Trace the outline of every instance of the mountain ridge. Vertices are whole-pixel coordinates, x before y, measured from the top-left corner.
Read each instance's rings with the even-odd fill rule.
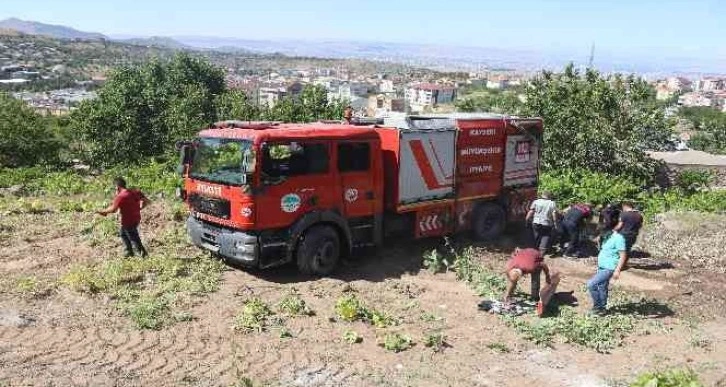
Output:
[[[9,18],[0,21],[0,29],[13,30],[25,34],[47,36],[62,39],[74,39],[95,40],[108,39],[105,35],[95,32],[85,32],[67,26],[43,23],[34,21],[28,21],[15,18]]]

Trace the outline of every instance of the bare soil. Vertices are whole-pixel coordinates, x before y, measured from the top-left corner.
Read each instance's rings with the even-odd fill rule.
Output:
[[[668,309],[647,318],[650,334],[635,333],[609,355],[558,342],[553,348],[543,348],[523,339],[499,318],[477,310],[478,296],[451,273],[433,275],[421,267],[421,254],[439,241],[400,244],[359,255],[344,264],[332,278],[314,279],[300,277],[292,267],[260,272],[231,268],[224,272],[220,290],[200,299],[191,310],[195,318],[156,331],[136,329],[114,306],[114,301],[103,295],[91,296],[74,292],[56,283],[74,265],[103,260],[121,253],[120,241],[112,234],[100,241],[82,232],[94,219],[89,214],[5,214],[0,217],[0,386],[137,386],[230,386],[249,380],[253,385],[298,386],[520,386],[530,384],[560,386],[595,386],[622,385],[644,371],[674,367],[689,367],[697,371],[706,386],[726,386],[726,275],[690,265],[673,254],[670,259],[636,258],[614,287],[661,301]],[[273,306],[294,288],[315,312],[316,316],[288,318],[285,325],[293,337],[283,339],[276,328],[260,333],[242,333],[232,329],[233,319],[251,297],[259,297]],[[335,300],[353,290],[366,304],[402,319],[400,325],[380,330],[362,322],[348,323],[334,319]],[[573,291],[583,314],[591,305],[583,285],[594,269],[593,261],[552,258],[549,263],[564,274],[558,291]],[[184,226],[167,215],[164,208],[150,209],[140,231],[154,252],[164,248],[157,239],[166,229]],[[484,265],[500,270],[517,239],[509,237],[494,246],[477,246],[477,256]],[[417,344],[400,354],[387,351],[377,344],[388,331],[410,335]],[[445,335],[448,346],[438,353],[423,345],[423,336],[440,329]],[[361,344],[348,344],[341,337],[349,329],[364,337]],[[38,283],[29,290],[21,285],[23,278],[34,278]]]

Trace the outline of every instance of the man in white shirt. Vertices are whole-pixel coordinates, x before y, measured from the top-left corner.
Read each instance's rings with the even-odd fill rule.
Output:
[[[530,209],[526,217],[527,222],[532,222],[532,227],[535,243],[535,247],[539,249],[541,254],[544,256],[550,247],[550,241],[553,229],[557,226],[557,204],[551,199],[552,195],[548,192],[543,192],[541,197],[532,202]]]

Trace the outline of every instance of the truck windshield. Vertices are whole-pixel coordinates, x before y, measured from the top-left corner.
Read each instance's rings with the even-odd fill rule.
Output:
[[[190,172],[191,178],[229,185],[240,186],[250,184],[255,170],[255,155],[252,141],[244,140],[212,138],[201,138],[198,142]]]

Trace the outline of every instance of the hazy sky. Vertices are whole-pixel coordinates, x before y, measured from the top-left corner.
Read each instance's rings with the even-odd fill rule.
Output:
[[[203,1],[173,0],[122,1],[118,0],[35,0],[31,2],[2,0],[0,18],[13,17],[71,26],[78,29],[108,34],[177,36],[182,35],[216,36],[254,39],[285,38],[353,40],[427,43],[470,46],[576,50],[586,52],[593,41],[598,49],[620,54],[637,53],[646,50],[665,50],[671,55],[711,58],[726,57],[726,0],[496,0],[370,0],[348,1],[320,0],[207,0]]]

